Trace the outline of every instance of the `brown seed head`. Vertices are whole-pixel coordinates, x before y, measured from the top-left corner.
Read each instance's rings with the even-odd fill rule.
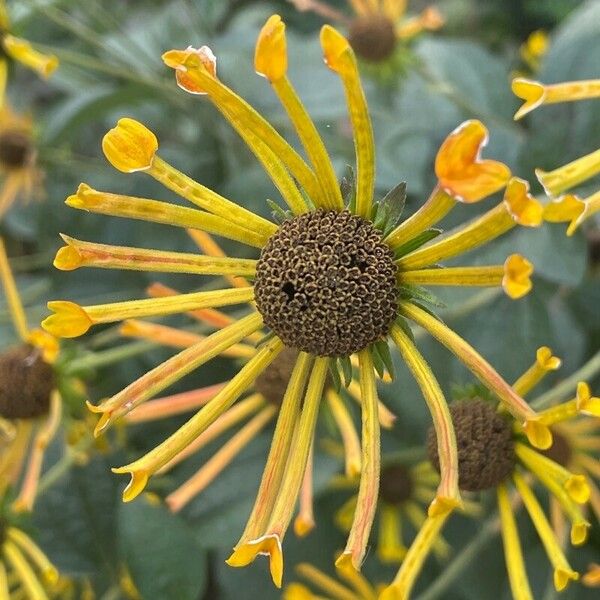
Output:
[[[410,471],[406,466],[400,464],[396,464],[385,467],[381,472],[380,485],[380,494],[382,499],[387,503],[396,505],[407,501],[411,498],[414,486]]]
[[[31,138],[26,132],[17,130],[10,130],[0,133],[0,164],[6,168],[11,169],[26,167],[31,161],[34,151],[34,149]]]
[[[385,60],[391,56],[395,49],[396,45],[396,37],[393,23],[383,15],[370,15],[354,19],[350,25],[348,38],[351,46],[357,55],[367,61],[372,62],[380,62]]]

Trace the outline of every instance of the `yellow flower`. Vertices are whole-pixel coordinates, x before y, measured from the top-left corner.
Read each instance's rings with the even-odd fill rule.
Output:
[[[537,30],[532,32],[524,43],[520,46],[520,56],[531,72],[535,72],[539,70],[541,60],[547,53],[549,45],[549,41],[547,33],[542,30]]]
[[[0,353],[0,422],[3,438],[0,448],[0,497],[4,497],[8,487],[22,481],[20,492],[12,505],[15,511],[32,511],[46,448],[54,436],[60,423],[62,403],[55,384],[55,373],[53,364],[58,354],[58,343],[54,337],[43,331],[29,329],[23,307],[10,269],[3,242],[0,237],[0,279],[13,321],[23,344]],[[21,469],[30,448],[29,457],[23,474]]]
[[[373,585],[363,576],[357,572],[347,573],[340,571],[340,577],[344,578],[346,582],[342,583],[308,563],[299,563],[295,568],[296,573],[319,592],[314,594],[306,585],[295,582],[285,586],[281,600],[321,600],[325,598],[332,600],[376,600],[379,587]]]
[[[479,159],[479,150],[487,134],[482,124],[469,122],[449,135],[455,146],[468,148],[458,161],[443,146],[435,166],[440,183],[420,210],[397,226],[404,202],[405,184],[400,184],[382,200],[375,200],[375,151],[372,127],[354,53],[347,40],[331,26],[323,27],[321,41],[327,66],[339,75],[346,94],[356,153],[356,174],[339,183],[323,141],[286,74],[287,60],[284,23],[274,14],[259,35],[255,57],[257,71],[268,80],[292,122],[308,158],[308,163],[264,118],[216,76],[216,59],[208,47],[168,51],[162,60],[175,71],[178,86],[190,93],[207,97],[249,146],[279,191],[286,207],[273,209],[278,224],[251,212],[188,177],[159,157],[157,139],[147,127],[131,119],[122,119],[104,138],[103,147],[108,160],[121,171],[146,173],[193,204],[193,208],[153,200],[97,191],[84,183],[66,203],[74,208],[178,226],[228,238],[261,250],[259,260],[110,246],[65,237],[66,246],[59,251],[54,264],[63,270],[83,266],[240,277],[254,281],[249,285],[83,307],[68,301],[49,302],[53,314],[42,323],[47,331],[61,337],[78,337],[97,324],[249,304],[252,312],[191,345],[91,410],[99,414],[98,433],[200,366],[266,327],[271,333],[238,373],[180,429],[143,457],[114,471],[132,476],[123,498],[132,501],[145,487],[148,481],[216,423],[287,346],[299,352],[279,414],[263,478],[249,522],[228,563],[243,567],[261,554],[269,555],[273,580],[280,586],[283,566],[282,546],[306,472],[316,420],[328,370],[348,372],[352,356],[357,357],[362,416],[361,473],[358,507],[340,564],[358,571],[363,560],[377,504],[380,455],[379,434],[379,406],[374,368],[389,364],[389,340],[397,346],[421,387],[438,432],[442,476],[430,513],[446,513],[459,504],[456,446],[447,405],[437,381],[412,340],[406,320],[421,325],[466,364],[506,405],[535,445],[549,447],[552,437],[537,415],[467,342],[419,305],[429,297],[421,285],[503,286],[509,296],[518,297],[528,290],[531,264],[517,256],[498,266],[436,268],[441,261],[479,247],[519,224],[536,227],[541,221],[541,206],[532,198],[524,181],[514,178],[503,164]],[[473,202],[506,186],[503,202],[465,226],[427,245],[440,231],[431,229],[459,202]]]
[[[58,66],[58,61],[57,57],[50,55],[45,55],[35,50],[28,41],[13,35],[10,30],[11,26],[5,0],[0,0],[0,43],[1,49],[0,56],[0,106],[4,103],[8,66],[8,59],[14,60],[35,71],[42,77],[47,78],[53,73]]]
[[[467,494],[495,489],[497,496],[506,563],[513,597],[517,600],[530,600],[532,596],[525,568],[514,512],[520,502],[524,504],[553,568],[555,589],[559,592],[580,575],[570,567],[563,550],[560,527],[553,529],[531,487],[534,478],[549,492],[553,517],[571,522],[570,540],[572,544],[579,545],[585,542],[589,525],[582,510],[588,502],[592,507],[600,494],[583,473],[580,465],[585,462],[598,472],[599,463],[580,451],[575,462],[575,448],[592,448],[596,444],[578,440],[576,447],[573,437],[567,438],[567,431],[591,431],[597,424],[597,417],[600,413],[600,399],[592,397],[586,384],[580,382],[576,398],[540,412],[541,422],[552,429],[554,436],[552,446],[544,452],[537,451],[524,439],[522,426],[496,407],[493,402],[476,397],[459,400],[450,406],[459,449],[459,488]],[[394,581],[382,594],[382,600],[408,599],[415,580],[432,546],[436,541],[448,515],[429,516],[409,549]],[[523,397],[549,372],[560,367],[560,360],[545,346],[538,350],[535,363],[512,385]],[[428,437],[428,452],[436,469],[439,464],[435,433],[432,429]],[[596,415],[594,419],[581,420],[580,415]],[[517,490],[508,493],[511,480]]]
[[[407,0],[348,0],[348,4],[353,14],[350,18],[322,0],[288,0],[300,11],[312,11],[326,19],[348,27],[348,39],[355,53],[362,59],[371,63],[377,63],[390,59],[397,47],[398,42],[410,40],[424,31],[435,31],[444,26],[445,18],[435,6],[426,6],[419,15],[406,17]]]
[[[2,186],[0,190],[0,220],[19,196],[23,196],[25,200],[40,194],[40,186],[41,174],[36,165],[37,152],[33,132],[33,124],[31,118],[18,115],[12,111],[9,105],[0,106],[0,176],[2,176]]]

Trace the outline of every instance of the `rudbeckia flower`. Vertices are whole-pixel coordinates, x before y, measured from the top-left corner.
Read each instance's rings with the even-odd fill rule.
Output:
[[[309,563],[300,563],[295,568],[296,574],[309,584],[310,588],[303,584],[296,582],[291,583],[284,588],[282,600],[336,600],[376,600],[380,586],[374,586],[363,576],[357,572],[348,574],[340,573],[347,576],[343,584],[336,579],[328,575]],[[317,590],[316,594],[312,592],[311,588]]]
[[[4,101],[4,97],[8,71],[8,60],[11,59],[20,63],[38,73],[41,77],[48,78],[58,66],[58,59],[54,56],[45,55],[35,50],[29,42],[12,34],[10,20],[5,0],[0,0],[0,106]]]
[[[544,208],[544,220],[551,222],[569,222],[567,233],[570,237],[583,222],[600,210],[600,190],[583,199],[575,194],[565,192],[600,174],[600,148],[567,164],[550,171],[536,169],[536,175],[551,200]],[[543,105],[582,100],[600,98],[600,80],[583,80],[546,85],[532,80],[518,78],[512,81],[513,92],[525,102],[515,115],[516,120],[521,118],[533,110]]]
[[[39,192],[39,184],[41,175],[36,165],[37,152],[33,132],[33,123],[31,118],[15,114],[8,105],[4,104],[0,109],[0,175],[2,179],[0,194],[0,221],[19,195],[27,200]]]
[[[58,343],[54,337],[43,331],[29,328],[6,254],[3,242],[0,238],[0,279],[14,324],[22,344],[4,351],[0,355],[0,421],[5,439],[0,456],[0,493],[3,497],[7,488],[22,479],[22,486],[19,494],[12,506],[19,511],[30,511],[33,507],[45,450],[55,433],[60,422],[62,408],[60,396],[56,388],[53,364],[58,356]],[[21,479],[21,470],[31,444],[31,450]]]
[[[145,172],[193,204],[193,209],[153,200],[97,191],[84,183],[66,202],[71,207],[116,216],[135,218],[204,231],[260,249],[259,260],[191,254],[100,244],[68,238],[54,261],[59,269],[74,269],[81,266],[243,277],[252,280],[252,285],[85,307],[68,301],[49,302],[52,313],[42,324],[47,331],[60,337],[78,337],[97,324],[253,303],[251,312],[167,360],[92,410],[100,415],[98,433],[187,374],[266,326],[270,332],[256,353],[210,402],[169,438],[141,458],[114,471],[132,477],[123,497],[129,502],[144,489],[150,477],[176,457],[223,415],[287,346],[299,352],[279,413],[265,471],[248,524],[228,563],[243,567],[261,554],[268,554],[274,582],[282,584],[282,541],[289,526],[307,466],[318,410],[329,369],[347,372],[351,355],[357,355],[362,414],[361,480],[356,514],[340,564],[356,571],[361,566],[377,504],[380,458],[377,387],[374,367],[391,339],[398,348],[420,385],[433,414],[442,460],[440,485],[429,512],[444,513],[459,504],[457,452],[448,409],[439,385],[411,338],[407,320],[422,326],[459,358],[499,396],[536,446],[549,447],[552,435],[536,414],[474,349],[421,305],[430,297],[422,285],[501,286],[514,299],[529,291],[532,265],[520,255],[509,256],[504,265],[439,268],[437,263],[481,246],[517,225],[538,226],[543,208],[529,195],[526,181],[511,177],[507,166],[478,156],[488,133],[479,121],[468,121],[447,137],[435,161],[439,184],[422,207],[408,219],[397,225],[404,200],[404,183],[380,200],[375,200],[375,151],[372,127],[353,52],[347,40],[329,25],[322,29],[321,40],[327,66],[340,76],[347,98],[356,152],[356,175],[339,184],[330,159],[319,134],[287,76],[285,26],[276,14],[268,20],[257,41],[255,69],[272,84],[299,136],[311,165],[257,112],[216,76],[216,59],[208,47],[168,51],[162,60],[175,71],[178,85],[191,94],[207,96],[248,145],[275,184],[287,206],[273,208],[279,224],[259,216],[186,176],[158,156],[158,139],[146,126],[132,119],[122,119],[103,139],[103,150],[109,161],[122,172]],[[430,229],[460,202],[473,203],[506,187],[502,202],[472,222],[433,242],[439,231]]]
[[[533,598],[527,575],[514,512],[519,503],[524,504],[553,568],[553,578],[556,591],[564,590],[570,581],[579,580],[579,574],[571,568],[562,548],[562,536],[552,526],[532,488],[532,482],[537,481],[549,494],[552,505],[571,523],[570,540],[573,545],[580,545],[585,542],[590,525],[584,514],[585,505],[591,501],[592,491],[589,479],[578,470],[572,471],[556,460],[563,445],[563,438],[555,439],[554,445],[542,452],[533,448],[523,435],[522,426],[497,405],[496,400],[472,397],[454,402],[450,407],[459,449],[459,487],[465,494],[496,491],[506,563],[512,593],[514,600],[529,600]],[[382,594],[382,600],[407,600],[410,596],[414,582],[432,546],[437,539],[449,514],[429,516],[410,548],[395,579]],[[575,398],[540,412],[541,423],[558,432],[574,419],[573,425],[594,422],[600,414],[600,399],[591,397],[588,386],[580,382]],[[558,368],[561,362],[546,346],[538,350],[535,363],[512,385],[521,396],[527,395],[547,373]],[[430,430],[428,437],[428,452],[433,465],[439,470],[439,455],[437,449],[435,431]],[[581,415],[593,416],[584,421],[579,420]]]
[[[423,31],[434,31],[439,29],[445,24],[445,19],[436,7],[428,6],[417,16],[406,17],[407,0],[349,0],[348,4],[354,16],[349,17],[325,2],[318,0],[288,0],[300,11],[311,11],[329,20],[347,26],[349,42],[357,56],[371,63],[379,63],[391,57],[396,49],[398,42],[410,40]]]

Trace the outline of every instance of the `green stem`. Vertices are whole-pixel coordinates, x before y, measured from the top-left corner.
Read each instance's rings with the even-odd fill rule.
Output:
[[[488,520],[469,544],[459,553],[455,557],[427,590],[416,598],[416,600],[436,600],[439,598],[449,598],[446,593],[448,589],[462,574],[469,566],[475,563],[479,554],[490,541],[496,536],[500,529],[500,524],[499,517],[495,516]]]
[[[564,399],[575,391],[579,382],[589,380],[595,377],[600,371],[600,350],[577,371],[552,388],[552,389],[536,398],[531,404],[534,409],[538,410],[546,407],[556,402]]]

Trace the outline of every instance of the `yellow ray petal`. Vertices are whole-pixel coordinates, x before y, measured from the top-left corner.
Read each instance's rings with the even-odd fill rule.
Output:
[[[430,368],[406,333],[397,325],[393,325],[391,335],[406,363],[418,384],[427,403],[433,422],[437,438],[438,453],[440,461],[441,481],[438,487],[436,499],[430,507],[432,511],[443,510],[450,511],[461,503],[460,493],[458,486],[458,458],[455,434],[450,413],[442,391]]]
[[[58,57],[51,55],[46,55],[37,51],[25,40],[13,36],[4,32],[2,40],[2,48],[10,57],[38,73],[43,78],[49,78],[59,65]]]
[[[10,540],[6,540],[3,545],[3,553],[6,559],[27,592],[27,600],[49,600],[37,576],[16,545]]]
[[[10,266],[2,238],[0,238],[0,280],[2,284],[10,312],[16,332],[23,341],[27,341],[29,337],[30,332],[25,313],[15,281]]]
[[[325,25],[321,31],[321,41],[326,65],[340,76],[344,87],[351,122],[353,127],[356,158],[356,214],[369,219],[373,201],[375,170],[375,151],[372,126],[364,93],[361,84],[355,55],[347,40],[339,32],[329,25]]]
[[[549,196],[557,196],[571,188],[576,186],[600,173],[600,149],[599,149],[549,172],[537,168],[535,172],[537,177]]]
[[[334,579],[315,567],[307,563],[300,563],[295,568],[296,572],[303,578],[327,594],[327,596],[334,600],[361,600],[359,596],[355,594],[350,590],[342,585]]]
[[[65,202],[70,207],[95,213],[159,223],[177,227],[198,229],[259,248],[264,247],[265,236],[231,223],[221,217],[198,210],[149,199],[120,195],[97,191],[86,184],[82,183],[75,194],[68,197]]]
[[[377,555],[380,561],[387,563],[398,563],[402,561],[406,555],[407,549],[402,541],[401,534],[401,517],[399,508],[382,502],[380,506],[379,527],[378,532]]]
[[[238,133],[242,134],[246,130],[251,131],[278,156],[311,197],[319,192],[315,175],[298,154],[274,129],[265,119],[246,102],[216,78],[216,59],[208,47],[197,49],[191,47],[184,51],[172,50],[164,54],[162,58],[166,65],[175,69],[178,85],[192,94],[208,94],[215,105]]]
[[[525,422],[524,428],[527,435],[533,445],[543,449],[548,448],[552,442],[552,437],[548,428],[539,422],[539,416],[512,388],[493,368],[483,357],[462,338],[424,310],[408,302],[401,301],[399,307],[401,313],[425,329],[464,363],[479,380],[499,397],[507,408],[517,419]]]
[[[237,342],[250,332],[259,329],[262,325],[262,317],[256,312],[241,319],[232,325],[213,334],[197,344],[168,359],[129,385],[120,392],[97,406],[87,403],[90,411],[102,414],[95,430],[96,436],[100,433],[117,419],[148,399],[154,396],[195,369],[217,356],[226,348]],[[253,360],[262,352],[257,352]]]
[[[29,558],[38,568],[41,572],[44,578],[45,582],[51,585],[55,585],[58,581],[59,575],[58,571],[39,547],[31,538],[22,531],[14,527],[9,527],[7,531],[8,538],[14,542]]]
[[[385,429],[391,429],[393,426],[397,416],[391,412],[380,400],[378,403],[378,416],[380,425]],[[360,406],[361,402],[360,384],[354,379],[353,379],[347,389],[348,392]]]
[[[584,382],[578,382],[577,389],[576,402],[578,411],[584,414],[600,418],[600,398],[592,396],[590,388],[588,384]]]
[[[5,567],[3,562],[0,562],[0,600],[11,600],[10,596],[10,592],[9,583]]]
[[[567,194],[556,199],[547,204],[544,208],[544,219],[549,222],[570,222],[567,231],[567,235],[571,236],[576,232],[580,225],[590,217],[600,211],[600,191],[599,191],[584,199],[579,198],[576,194]]]
[[[344,447],[345,465],[345,472],[348,477],[354,477],[361,473],[361,451],[360,444],[354,423],[342,398],[333,388],[326,389],[326,396],[330,410],[342,437]]]
[[[42,323],[43,328],[48,332],[58,337],[77,337],[87,332],[92,325],[121,321],[134,318],[175,314],[207,307],[217,307],[250,302],[254,296],[253,288],[239,288],[233,289],[190,293],[177,296],[136,300],[100,305],[82,307],[75,303],[67,301],[52,301],[48,303],[48,307],[54,314],[46,318]]]
[[[438,151],[435,164],[435,171],[441,188],[458,201],[469,203],[476,202],[490,195],[506,186],[511,174],[509,168],[502,163],[490,160],[481,160],[480,155],[483,147],[487,144],[488,136],[488,131],[480,121],[470,120],[463,123],[448,136]]]
[[[361,463],[362,467],[358,495],[358,500],[353,522],[343,554],[335,563],[338,568],[344,570],[345,567],[359,571],[366,551],[369,537],[377,506],[379,487],[380,461],[380,432],[378,418],[378,398],[372,357],[369,348],[359,352],[359,377],[361,392],[362,420],[362,452]]]
[[[158,147],[158,141],[154,133],[141,123],[131,118],[123,118],[118,121],[116,126],[105,134],[102,141],[102,149],[109,162],[117,169],[125,173],[130,173],[148,170],[154,161]]]
[[[178,512],[205,489],[231,462],[264,427],[272,418],[277,410],[275,406],[270,405],[265,407],[256,415],[216,452],[211,457],[192,477],[167,496],[166,502],[172,512]]]
[[[551,349],[546,346],[541,346],[536,353],[536,361],[512,386],[516,393],[524,397],[551,371],[559,369],[562,363],[561,359],[553,355]]]
[[[350,553],[343,553],[336,561],[336,567],[340,576],[348,582],[362,599],[367,600],[377,600],[376,592],[366,579],[354,565],[352,561],[352,557]]]
[[[419,530],[405,557],[397,574],[393,581],[380,595],[379,600],[406,600],[410,597],[411,591],[425,561],[431,550],[434,543],[437,539],[442,528],[450,513],[447,512],[427,517],[424,524]]]
[[[514,600],[533,600],[533,597],[526,572],[516,523],[506,487],[504,484],[500,484],[497,489],[498,502],[501,520],[501,525],[505,559],[512,593]]]
[[[251,277],[255,275],[256,269],[256,260],[222,257],[213,257],[187,253],[172,252],[153,249],[142,249],[133,247],[115,246],[83,241],[61,234],[62,238],[66,245],[58,250],[54,263],[55,267],[61,270],[74,270],[80,267],[87,267],[172,273],[183,273],[203,275],[234,275]]]
[[[543,544],[549,559],[554,569],[554,584],[557,591],[563,591],[567,586],[570,580],[578,580],[580,575],[571,568],[549,523],[545,516],[543,509],[535,497],[531,489],[527,484],[525,480],[516,470],[513,474],[513,479],[519,493],[535,526],[538,534]]]
[[[313,472],[314,448],[311,446],[308,460],[301,487],[299,503],[299,511],[294,521],[294,532],[299,537],[304,537],[310,533],[315,527],[315,522],[313,504]]]
[[[600,80],[587,80],[575,81],[544,85],[538,82],[522,78],[517,78],[512,81],[512,90],[514,94],[525,101],[516,113],[513,119],[518,120],[536,108],[544,104],[550,104],[587,99],[600,98]]]
[[[190,444],[211,424],[232,405],[235,401],[251,384],[254,380],[276,357],[282,349],[282,343],[277,338],[266,343],[252,359],[236,374],[219,394],[175,432],[155,448],[139,459],[123,467],[112,469],[115,473],[131,475],[131,480],[124,492],[123,497],[124,501],[131,501],[142,492],[150,476],[167,463],[175,456]]]
[[[257,42],[255,54],[255,68],[258,73],[269,80],[293,124],[305,150],[310,159],[319,182],[321,193],[317,198],[311,198],[316,205],[328,209],[343,210],[343,203],[341,193],[332,164],[322,140],[315,126],[286,75],[287,69],[287,51],[285,33],[285,25],[278,15],[272,15],[261,31]]]

